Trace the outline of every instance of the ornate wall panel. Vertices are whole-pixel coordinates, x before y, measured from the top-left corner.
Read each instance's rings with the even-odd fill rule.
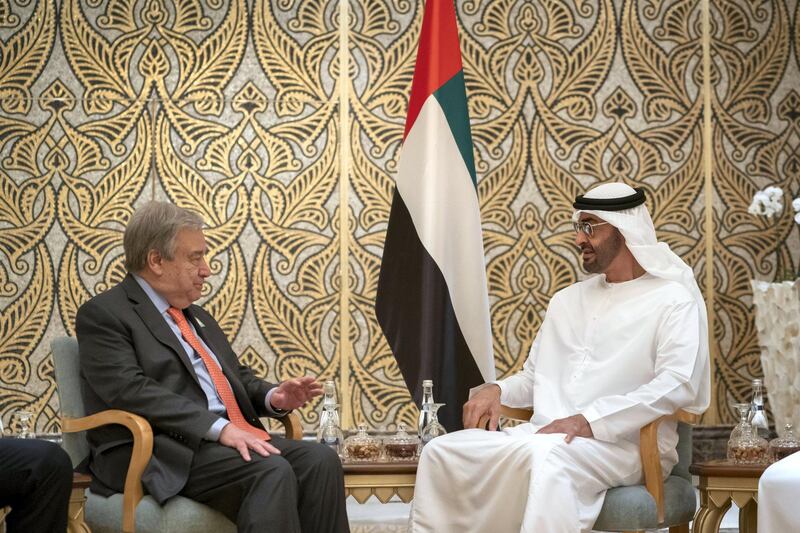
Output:
[[[49,344],[54,336],[73,333],[76,307],[123,276],[121,231],[137,204],[163,197],[201,212],[208,225],[212,271],[201,302],[220,319],[242,359],[271,380],[307,372],[338,380],[346,425],[363,420],[376,427],[414,419],[416,413],[373,314],[373,304],[422,11],[421,1],[389,0],[0,0],[0,415],[8,426],[14,410],[33,410],[38,432],[58,429],[57,406]],[[773,182],[798,194],[798,122],[797,1],[737,0],[468,0],[457,4],[479,182],[496,363],[500,376],[520,369],[552,293],[582,277],[568,220],[575,193],[603,180],[622,180],[647,188],[658,233],[692,265],[710,301],[715,355],[715,405],[706,421],[732,421],[728,401],[745,398],[751,377],[760,375],[748,279],[779,277],[800,261],[800,235],[788,216],[770,221],[746,213],[753,191]],[[309,425],[317,420],[313,405],[302,413]],[[714,114],[710,129],[704,126],[705,110]],[[710,61],[704,61],[703,43],[710,45]]]
[[[351,153],[348,238],[352,351],[350,363],[352,381],[350,397],[345,399],[356,421],[365,420],[378,427],[402,420],[413,427],[416,419],[416,409],[375,317],[374,304],[380,267],[381,254],[393,191],[392,173],[396,167],[399,146],[401,141],[414,66],[423,8],[421,3],[384,0],[364,1],[349,2],[353,23],[349,35],[351,50],[351,67],[355,73],[349,92],[351,120],[348,139]]]
[[[24,407],[37,414],[37,431],[58,428],[48,342],[56,335],[74,334],[74,315],[80,303],[118,281],[123,275],[121,242],[122,228],[136,206],[152,198],[167,199],[200,212],[207,223],[212,273],[204,290],[203,304],[218,317],[244,361],[270,379],[307,373],[337,378],[339,361],[338,234],[338,131],[336,6],[264,2],[132,1],[84,2],[65,0],[57,7],[42,1],[34,7],[10,3],[0,72],[2,103],[3,251],[3,418],[8,424],[12,412]],[[316,414],[309,408],[303,415],[312,423]]]
[[[607,180],[623,180],[645,187],[651,195],[654,220],[662,236],[696,268],[700,278],[706,245],[703,229],[704,191],[702,129],[703,110],[700,5],[608,2],[475,1],[459,3],[462,47],[478,169],[496,364],[500,376],[520,369],[553,292],[581,278],[569,218],[574,194],[592,184]],[[410,82],[407,35],[418,31],[416,15],[375,60],[365,53],[358,70],[369,83],[355,93],[351,146],[358,232],[351,247],[353,258],[371,245],[377,262],[391,198],[391,174],[402,134],[403,114],[393,114],[395,93]],[[355,353],[356,384],[352,409],[379,424],[387,409],[370,416],[365,406],[375,406],[375,387],[384,392],[382,407],[411,417],[404,387],[396,392],[379,382],[383,375],[398,380],[390,351],[380,337],[369,306],[358,331],[365,351]],[[375,284],[363,283],[373,291],[364,295],[365,305],[372,305]],[[388,83],[381,74],[395,70],[396,85]],[[403,25],[400,9],[392,16]]]
[[[797,31],[799,4],[795,1],[776,0],[769,2],[739,2],[715,1],[711,3],[712,92],[713,122],[712,130],[713,178],[715,197],[714,234],[716,314],[718,318],[714,334],[719,354],[716,367],[715,395],[722,419],[733,421],[731,402],[748,398],[752,378],[761,376],[760,352],[753,322],[752,292],[749,281],[753,278],[767,280],[793,278],[797,275],[800,256],[800,235],[791,215],[792,208],[786,204],[783,214],[772,219],[750,215],[747,208],[754,192],[768,185],[778,185],[794,199],[800,192],[799,138],[800,98],[798,94]]]

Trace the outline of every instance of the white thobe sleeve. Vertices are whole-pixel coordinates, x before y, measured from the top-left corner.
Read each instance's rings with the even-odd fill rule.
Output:
[[[542,328],[540,328],[535,338],[528,356],[521,370],[517,373],[502,380],[496,382],[499,386],[501,390],[501,403],[506,406],[520,408],[531,408],[533,397],[536,355],[539,347],[539,341]]]
[[[589,423],[595,438],[602,441],[615,442],[620,438],[635,433],[643,426],[662,416],[672,414],[679,409],[690,405],[695,401],[702,377],[697,364],[700,339],[699,314],[697,302],[692,301],[676,304],[664,317],[658,327],[656,345],[655,378],[627,394],[601,397],[590,404],[582,413]]]
[[[479,391],[489,385],[494,384],[498,385],[501,390],[501,404],[509,407],[524,408],[531,408],[533,397],[535,355],[536,355],[539,345],[539,338],[542,328],[541,327],[535,338],[528,356],[523,366],[523,369],[508,378],[492,381],[473,388],[469,392],[470,399]]]

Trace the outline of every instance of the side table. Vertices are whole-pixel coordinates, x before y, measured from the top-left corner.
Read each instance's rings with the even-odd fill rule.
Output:
[[[68,510],[68,525],[67,527],[68,533],[91,533],[90,529],[85,522],[84,517],[85,503],[86,499],[85,494],[85,489],[89,487],[92,479],[89,475],[73,472],[73,478],[72,491],[71,491]]]
[[[387,503],[395,494],[405,503],[410,502],[413,497],[417,466],[417,461],[409,462],[343,463],[345,490],[345,496],[351,495],[360,503],[365,503],[371,495],[375,495],[381,503]]]
[[[739,533],[756,533],[758,486],[760,476],[769,465],[737,465],[725,460],[712,460],[706,462],[692,464],[689,469],[690,473],[699,476],[700,506],[695,516],[692,529],[693,533],[715,533],[719,531],[722,518],[733,502],[740,509],[739,518]]]

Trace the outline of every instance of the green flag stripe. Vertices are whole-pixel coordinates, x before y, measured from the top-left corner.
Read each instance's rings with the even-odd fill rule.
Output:
[[[466,96],[463,70],[460,71],[433,93],[442,109],[473,183],[473,186],[477,188],[477,184],[472,142]]]

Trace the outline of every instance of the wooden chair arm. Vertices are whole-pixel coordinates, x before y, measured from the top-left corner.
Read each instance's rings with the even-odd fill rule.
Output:
[[[303,436],[303,429],[300,417],[293,411],[288,413],[284,416],[278,419],[285,428],[285,434],[287,439],[298,440],[302,440]]]
[[[131,458],[126,476],[123,497],[122,529],[124,533],[133,533],[135,529],[135,514],[136,508],[143,495],[143,489],[141,481],[142,474],[152,455],[153,441],[153,436],[150,424],[142,417],[126,411],[118,410],[106,410],[92,415],[80,418],[63,417],[62,422],[62,432],[67,433],[79,432],[111,424],[123,425],[131,431],[133,440],[133,448]]]
[[[514,420],[525,421],[529,421],[533,415],[533,410],[528,408],[514,408],[503,405],[501,405],[500,415],[503,417]],[[483,415],[479,420],[477,427],[481,428],[488,429],[489,418],[487,415]]]
[[[533,409],[525,408],[514,408],[506,406],[501,406],[501,415],[509,419],[523,421],[529,421],[533,416]]]
[[[0,508],[0,531],[4,532],[5,530],[5,520],[6,516],[10,513],[12,507],[8,506],[3,506],[5,507]]]
[[[688,412],[684,410],[680,410],[670,417],[671,418],[677,420],[678,422],[682,422],[691,425],[695,425],[699,423],[701,415]]]
[[[641,428],[640,433],[640,455],[645,487],[656,503],[658,520],[659,524],[663,523],[665,515],[664,498],[664,483],[657,438],[658,427],[663,420],[673,420],[690,424],[696,424],[701,416],[680,409],[672,415],[661,417]]]
[[[271,417],[263,416],[259,418],[263,426],[269,430],[271,428],[275,429],[275,423],[282,425],[285,432],[285,438],[293,440],[302,440],[303,436],[303,428],[301,419],[295,411],[291,411],[280,417]]]

